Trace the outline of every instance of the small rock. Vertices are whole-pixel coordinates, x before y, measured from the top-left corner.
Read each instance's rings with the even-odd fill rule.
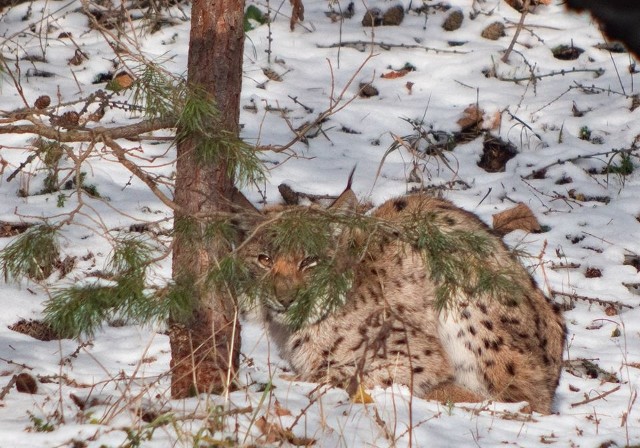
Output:
[[[72,57],[68,60],[68,64],[76,66],[80,66],[85,59],[85,55],[79,50],[76,50],[74,56]]]
[[[571,45],[559,45],[553,48],[552,51],[553,56],[557,59],[564,60],[573,60],[577,59],[584,51],[583,49],[578,47],[574,46],[572,41]]]
[[[368,98],[379,95],[379,91],[370,83],[366,83],[362,82],[364,83],[360,83],[359,88],[360,86],[359,96],[364,98]]]
[[[362,25],[366,27],[371,27],[378,26],[382,25],[383,21],[383,15],[382,11],[378,8],[373,8],[366,11],[362,20]]]
[[[405,13],[402,5],[398,4],[389,8],[384,14],[382,18],[382,24],[388,26],[397,26],[401,24],[404,18]]]
[[[489,25],[481,31],[481,36],[486,39],[493,40],[497,40],[501,37],[505,36],[505,25],[501,22],[494,22]]]
[[[460,28],[464,19],[464,16],[461,10],[456,9],[451,12],[447,17],[442,25],[442,28],[447,31],[452,31],[456,30]]]
[[[585,277],[588,278],[597,278],[602,277],[602,273],[600,269],[592,267],[590,267],[586,269],[585,273]]]
[[[37,393],[38,388],[36,379],[32,375],[23,372],[17,375],[15,385],[16,383],[16,388],[18,392],[25,393],[33,394]]]

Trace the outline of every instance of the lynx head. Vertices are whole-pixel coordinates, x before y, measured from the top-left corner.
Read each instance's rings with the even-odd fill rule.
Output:
[[[249,289],[249,295],[256,298],[267,320],[277,322],[291,328],[299,328],[319,321],[343,304],[351,284],[351,272],[349,268],[348,252],[345,248],[345,231],[343,223],[356,213],[357,198],[349,186],[328,208],[312,206],[277,206],[266,209],[256,216],[247,231],[248,237],[239,252],[249,271],[252,283]]]

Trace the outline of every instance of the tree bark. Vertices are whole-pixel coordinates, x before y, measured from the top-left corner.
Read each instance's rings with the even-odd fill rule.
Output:
[[[173,398],[182,398],[202,392],[220,393],[230,388],[239,364],[240,331],[234,299],[226,291],[210,290],[200,286],[213,264],[223,256],[229,245],[219,241],[208,241],[203,237],[205,221],[201,220],[196,223],[200,230],[188,235],[176,232],[173,255],[173,280],[194,279],[197,308],[189,323],[171,322],[169,334],[172,354],[171,367],[172,371],[171,392]],[[220,113],[220,119],[215,122],[219,129],[238,135],[244,35],[243,26],[244,0],[194,0],[192,8],[190,42],[188,60],[188,85],[202,89],[212,97]],[[198,138],[188,136],[178,143],[175,190],[175,201],[180,211],[175,213],[176,220],[230,211],[234,192],[234,179],[228,176],[225,162],[203,163],[194,156]]]

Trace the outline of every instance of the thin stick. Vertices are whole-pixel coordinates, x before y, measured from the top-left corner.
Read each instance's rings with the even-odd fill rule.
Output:
[[[550,295],[558,295],[584,301],[591,303],[596,303],[601,305],[610,306],[623,307],[631,309],[635,309],[632,305],[623,304],[617,301],[610,301],[598,298],[585,296],[572,293],[565,293],[554,290],[550,290]]]
[[[525,0],[523,6],[523,10],[518,24],[515,31],[513,38],[504,54],[501,59],[504,63],[508,62],[510,54],[513,50],[515,44],[523,27],[525,18],[529,11],[530,0]]]
[[[573,403],[571,405],[572,408],[575,407],[595,401],[603,398],[617,391],[621,388],[621,385],[618,385],[618,386],[606,392],[601,393],[594,397],[590,398],[584,400],[579,402]]]

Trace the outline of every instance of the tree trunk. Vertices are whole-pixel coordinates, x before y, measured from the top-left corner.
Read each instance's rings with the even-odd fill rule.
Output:
[[[219,393],[230,387],[239,363],[240,331],[234,299],[227,292],[195,286],[195,292],[198,306],[189,323],[171,322],[169,334],[172,354],[171,365],[172,372],[171,393],[173,398],[183,398],[201,392]],[[220,112],[219,129],[237,135],[239,130],[239,108],[241,85],[244,35],[243,26],[244,0],[194,0],[192,8],[190,42],[188,60],[188,84],[201,89],[211,96]],[[175,221],[230,211],[234,190],[234,180],[228,176],[225,162],[203,163],[194,156],[198,138],[189,136],[178,143],[175,190],[175,201],[183,211],[182,215],[175,214]],[[207,241],[203,238],[205,221],[198,219],[196,234],[183,235],[176,231],[173,253],[173,279],[178,282],[182,279],[192,279],[200,286],[214,262],[224,256],[229,246],[219,241]]]

